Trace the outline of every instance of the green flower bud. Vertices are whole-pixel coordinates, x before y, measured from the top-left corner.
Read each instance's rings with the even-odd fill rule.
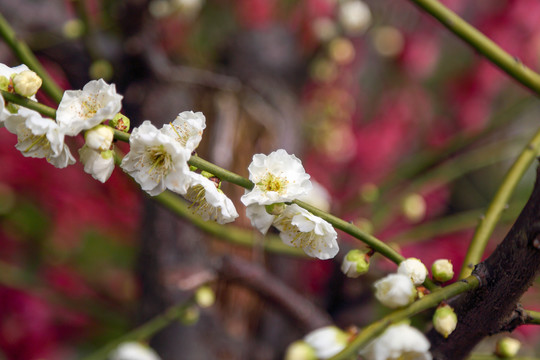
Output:
[[[286,351],[284,360],[317,360],[315,349],[308,344],[304,341],[298,340],[300,341],[296,341],[289,345]]]
[[[432,265],[432,275],[435,280],[440,282],[444,282],[448,281],[452,279],[454,275],[453,266],[450,260],[444,259],[437,259]]]
[[[212,306],[215,302],[215,294],[213,290],[208,286],[201,286],[196,290],[195,295],[195,300],[198,305],[202,308],[206,308]]]
[[[433,323],[435,330],[446,338],[454,331],[457,325],[457,316],[454,311],[453,308],[445,304],[438,307],[435,312],[433,316]]]
[[[4,76],[0,76],[0,90],[7,91],[8,91],[9,88],[10,80]]]
[[[121,131],[126,132],[128,132],[130,128],[130,122],[129,118],[124,115],[120,113],[117,113],[113,119],[109,121],[109,125],[114,128]]]
[[[267,213],[271,215],[279,215],[285,210],[286,206],[284,203],[275,203],[277,204],[273,204],[267,205],[265,206]]]
[[[357,249],[355,249],[348,252],[344,259],[342,263],[341,269],[343,273],[349,277],[354,278],[358,277],[365,273],[369,270],[370,258],[368,254],[369,251],[364,251]]]
[[[503,358],[511,358],[515,356],[518,352],[521,346],[520,341],[516,339],[508,337],[504,337],[497,342],[495,352],[496,356]]]

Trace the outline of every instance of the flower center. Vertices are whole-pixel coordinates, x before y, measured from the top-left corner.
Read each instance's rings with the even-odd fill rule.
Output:
[[[260,189],[266,192],[272,191],[281,194],[285,192],[288,181],[284,178],[275,175],[271,173],[267,173],[257,184]]]
[[[50,143],[46,137],[46,134],[40,135],[35,135],[31,134],[28,138],[31,142],[29,146],[24,150],[24,152],[28,152],[33,148],[37,146],[38,147],[42,147],[40,148],[46,149],[50,148]]]
[[[81,105],[83,112],[83,113],[81,117],[86,118],[91,118],[96,114],[98,109],[97,100],[95,96],[91,96],[87,99],[82,101]]]
[[[154,180],[159,181],[164,177],[170,173],[173,168],[173,164],[171,155],[166,151],[163,145],[148,147],[145,152],[146,162],[150,164],[150,170],[147,172],[153,176]]]

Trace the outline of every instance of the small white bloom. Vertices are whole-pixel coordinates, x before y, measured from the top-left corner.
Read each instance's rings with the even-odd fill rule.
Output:
[[[327,326],[313,331],[304,337],[304,341],[314,349],[318,359],[327,359],[337,354],[344,349],[347,344],[348,336],[345,332],[334,326]]]
[[[57,110],[57,121],[64,130],[66,135],[74,136],[78,134],[83,130],[91,129],[105,120],[113,118],[121,109],[121,100],[124,97],[116,93],[116,89],[114,84],[109,85],[103,79],[89,81],[81,90],[69,90],[65,92]]]
[[[385,278],[381,279],[374,283],[375,290],[376,288],[375,297],[383,304],[391,308],[396,308],[405,306],[411,303],[414,299],[416,295],[416,290],[409,276],[398,274],[388,274]]]
[[[34,72],[30,70],[25,70],[13,76],[13,84],[15,92],[20,95],[26,97],[33,97],[42,85],[42,79]]]
[[[79,150],[80,161],[84,166],[84,171],[89,174],[95,179],[103,183],[107,181],[111,175],[113,171],[115,166],[114,161],[114,157],[111,150],[103,151],[97,151],[85,145]]]
[[[454,275],[453,266],[450,260],[446,259],[437,259],[432,265],[432,275],[434,279],[440,282],[444,282],[448,281],[452,279]]]
[[[197,148],[202,138],[203,131],[206,127],[205,116],[200,112],[195,113],[191,111],[184,111],[178,115],[176,119],[169,125],[164,125],[164,130],[168,132],[170,136],[176,139],[182,146],[188,150],[190,154]]]
[[[275,219],[273,224],[280,232],[279,236],[285,244],[295,247],[302,248],[307,255],[318,258],[323,260],[333,258],[338,253],[339,249],[337,241],[337,234],[331,224],[295,204],[286,207],[284,211]]]
[[[110,360],[162,360],[159,356],[153,349],[138,342],[124,342],[115,349],[110,355]]]
[[[419,259],[413,258],[408,258],[400,263],[398,267],[397,273],[405,275],[411,278],[412,281],[415,286],[421,285],[425,280],[428,273],[427,269],[423,263]]]
[[[42,158],[46,158],[48,162],[58,168],[63,168],[76,162],[71,154],[69,149],[64,143],[64,135],[58,125],[54,120],[44,118],[37,112],[24,108],[20,108],[17,114],[13,114],[5,120],[6,130],[18,136],[18,142],[15,147],[26,157]]]
[[[454,311],[452,307],[448,305],[444,305],[437,308],[433,316],[433,324],[436,331],[446,338],[454,331],[457,325],[457,316]]]
[[[359,35],[365,32],[371,23],[371,12],[368,6],[362,0],[345,0],[340,3],[338,17],[341,25],[347,34],[354,35]]]
[[[400,359],[423,360],[431,360],[432,356],[429,350],[430,344],[426,337],[418,330],[406,324],[398,324],[390,327],[380,336],[367,345],[360,353],[366,360],[393,360]]]
[[[108,150],[111,146],[114,137],[114,133],[113,129],[109,126],[99,125],[87,131],[84,136],[85,138],[86,145],[90,148],[97,151],[104,151]]]
[[[311,179],[312,188],[307,194],[299,196],[297,199],[307,203],[317,208],[326,212],[330,211],[330,195],[326,189],[319,183]]]
[[[30,69],[24,64],[11,68],[4,64],[0,63],[0,89],[6,91],[10,92],[14,92],[13,83],[13,77]],[[0,94],[0,127],[3,122],[7,118],[17,113],[20,106],[10,103],[6,106],[3,98]],[[36,100],[35,95],[31,95],[29,99]]]
[[[187,162],[190,156],[187,150],[180,145],[176,140],[169,135],[167,130],[160,131],[147,120],[140,127],[134,128],[130,137],[130,152],[126,155],[122,161],[121,166],[124,171],[129,174],[140,184],[142,189],[153,196],[158,195],[167,188],[180,194],[186,194],[191,179],[188,175],[190,171]]]
[[[184,197],[192,203],[190,207],[194,212],[202,217],[206,221],[210,220],[215,221],[221,224],[232,222],[239,216],[231,200],[219,189],[214,182],[202,175],[194,172],[189,172],[190,184]]]
[[[281,149],[271,153],[267,156],[263,154],[256,154],[248,168],[250,174],[249,178],[255,185],[251,191],[247,191],[240,200],[247,206],[252,204],[267,205],[283,202],[292,201],[300,196],[308,193],[312,187],[310,180],[310,176],[306,174],[301,162],[295,155],[289,155],[285,150]]]
[[[246,216],[250,219],[252,226],[259,230],[262,234],[266,234],[268,230],[274,221],[277,216],[269,214],[266,210],[266,207],[263,205],[253,204],[246,207]]]

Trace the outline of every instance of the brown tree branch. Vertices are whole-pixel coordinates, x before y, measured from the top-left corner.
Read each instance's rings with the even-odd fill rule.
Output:
[[[480,287],[473,291],[463,294],[452,303],[458,317],[458,324],[455,331],[446,339],[432,329],[428,335],[432,345],[431,349],[434,359],[441,360],[449,359],[454,360],[464,359],[478,342],[487,336],[504,331],[509,331],[526,322],[527,316],[518,303],[524,292],[529,288],[540,269],[540,166],[537,171],[537,179],[532,193],[527,203],[513,226],[503,241],[485,261],[477,265],[473,273],[481,279],[482,283]]]

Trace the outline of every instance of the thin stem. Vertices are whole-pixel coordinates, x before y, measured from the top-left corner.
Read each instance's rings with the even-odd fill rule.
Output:
[[[331,360],[345,360],[357,357],[358,351],[367,345],[371,341],[378,336],[383,333],[386,328],[391,325],[413,316],[423,311],[436,306],[441,302],[464,292],[472,290],[479,286],[479,280],[474,276],[470,276],[465,279],[459,281],[438,290],[416,301],[404,309],[396,311],[373,323],[362,330],[347,346],[343,351],[331,358]]]
[[[84,358],[83,360],[98,360],[107,359],[110,352],[111,352],[121,344],[128,341],[140,341],[145,340],[174,321],[180,319],[185,313],[188,310],[194,305],[194,299],[189,299],[188,301],[172,306],[168,310],[145,323],[137,328],[110,342],[100,349],[92,354]]]
[[[526,66],[517,58],[510,55],[491,40],[461,18],[455,13],[436,0],[410,0],[418,6],[436,19],[452,32],[471,46],[490,61],[523,85],[531,90],[538,95],[540,95],[540,75],[530,69]]]
[[[53,108],[47,106],[40,103],[21,96],[20,95],[11,93],[6,91],[0,90],[2,97],[7,101],[16,104],[20,105],[29,109],[34,110],[45,116],[55,119],[56,117],[56,110]]]
[[[507,204],[510,197],[517,184],[540,151],[540,129],[525,147],[515,162],[509,170],[491,202],[484,218],[481,219],[469,246],[460,274],[460,278],[465,278],[471,274],[474,266],[480,261],[490,236]]]
[[[39,75],[43,81],[42,88],[45,93],[58,103],[60,102],[63,96],[63,91],[48,74],[37,59],[26,43],[18,39],[15,33],[4,17],[0,14],[0,35],[22,63],[26,64],[28,67]]]
[[[527,314],[528,318],[526,322],[528,324],[540,325],[540,312],[536,311],[529,310],[525,310]]]

